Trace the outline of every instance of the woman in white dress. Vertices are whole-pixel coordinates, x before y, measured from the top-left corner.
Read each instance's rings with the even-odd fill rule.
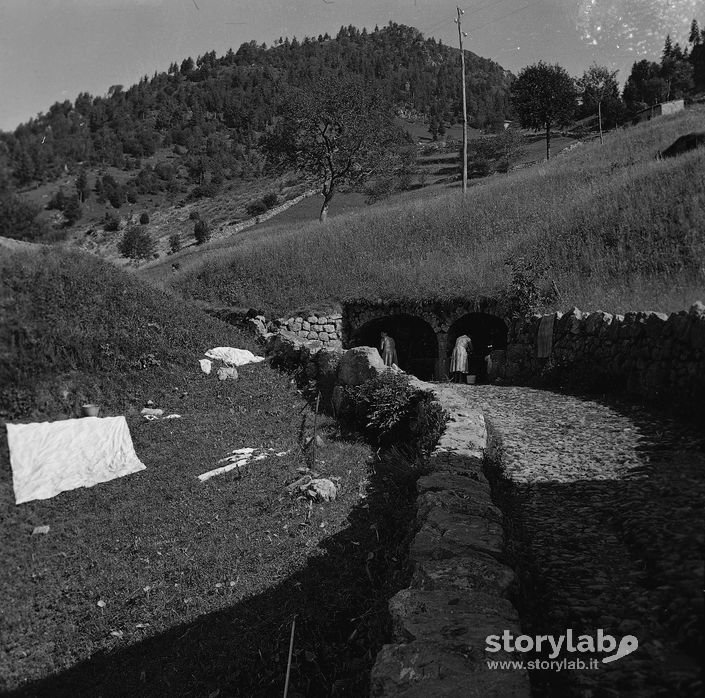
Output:
[[[462,335],[457,338],[451,357],[450,366],[451,377],[454,382],[465,382],[465,377],[468,372],[469,360],[469,356],[472,352],[472,342],[470,337],[466,335]]]

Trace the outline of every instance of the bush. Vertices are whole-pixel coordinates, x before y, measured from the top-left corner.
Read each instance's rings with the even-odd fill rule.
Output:
[[[114,232],[119,230],[120,222],[120,218],[118,214],[112,213],[106,213],[104,223],[104,230],[107,232]]]
[[[124,233],[122,239],[118,245],[118,250],[122,256],[132,259],[144,259],[150,257],[154,252],[155,244],[149,233],[144,229],[136,226],[127,228]]]
[[[174,253],[178,252],[181,248],[181,239],[179,233],[174,233],[169,236],[169,242],[170,252]]]
[[[192,210],[189,214],[189,220],[197,221],[200,220],[200,215],[198,211]]]
[[[45,224],[37,219],[40,209],[32,204],[24,201],[15,195],[1,195],[0,200],[0,236],[21,240],[33,241],[43,238],[47,232],[47,228]]]
[[[190,197],[194,199],[203,198],[211,198],[217,195],[219,189],[219,185],[213,181],[209,183],[196,186],[191,192]]]
[[[386,371],[359,386],[344,388],[344,393],[351,408],[353,421],[368,432],[374,441],[384,446],[403,441],[430,451],[442,433],[447,417],[444,411],[434,400],[432,392],[419,390],[411,385],[407,376],[390,371]]]
[[[249,204],[246,208],[247,214],[253,217],[255,217],[264,213],[268,210],[262,200],[258,200]]]
[[[143,212],[140,216],[139,220],[141,225],[145,225],[149,224],[150,220],[149,215],[147,212]]]
[[[262,198],[262,202],[264,206],[268,209],[275,207],[278,203],[278,198],[277,194],[273,192],[269,192]]]
[[[196,220],[194,227],[194,234],[197,244],[202,244],[209,240],[211,236],[211,232],[209,228],[208,223],[204,220]]]

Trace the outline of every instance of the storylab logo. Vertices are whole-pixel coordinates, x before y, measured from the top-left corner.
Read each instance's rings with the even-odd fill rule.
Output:
[[[597,669],[601,662],[605,664],[617,661],[638,649],[638,639],[632,635],[625,635],[619,641],[612,635],[605,633],[603,629],[598,629],[595,636],[584,634],[577,635],[572,629],[568,629],[564,635],[540,635],[536,636],[520,635],[516,636],[506,629],[501,635],[490,635],[486,637],[485,651],[489,653],[496,653],[502,651],[506,653],[531,653],[539,655],[539,659],[523,660],[487,660],[488,669],[550,669],[558,671],[562,669]],[[565,656],[559,660],[559,655],[568,653],[578,655],[570,659]],[[580,657],[579,654],[591,656],[588,658]],[[596,654],[605,655],[595,659]]]

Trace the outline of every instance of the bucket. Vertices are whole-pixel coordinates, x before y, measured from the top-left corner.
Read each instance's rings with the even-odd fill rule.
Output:
[[[467,385],[468,384],[474,385],[476,382],[476,376],[474,375],[467,375],[466,378]]]
[[[100,410],[100,406],[93,404],[83,404],[82,407],[82,412],[84,417],[97,417]]]

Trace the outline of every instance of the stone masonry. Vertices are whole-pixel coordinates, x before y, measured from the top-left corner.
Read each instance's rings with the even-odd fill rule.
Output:
[[[623,315],[614,315],[600,311],[585,314],[575,307],[564,314],[555,313],[551,354],[546,358],[537,358],[537,340],[542,316],[538,315],[513,320],[509,326],[507,353],[495,356],[498,375],[508,383],[536,385],[555,383],[585,387],[602,388],[640,399],[663,401],[684,406],[702,405],[705,394],[705,305],[698,301],[689,310],[667,314],[654,312],[630,312]]]

